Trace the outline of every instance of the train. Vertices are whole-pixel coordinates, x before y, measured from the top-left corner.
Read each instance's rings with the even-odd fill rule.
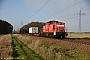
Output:
[[[38,35],[42,37],[58,38],[66,38],[68,34],[66,31],[66,27],[64,22],[61,22],[53,20],[51,21],[45,22],[47,23],[43,26],[42,31],[43,32],[38,33],[38,27],[33,27],[29,28],[29,32],[32,32],[29,34]]]

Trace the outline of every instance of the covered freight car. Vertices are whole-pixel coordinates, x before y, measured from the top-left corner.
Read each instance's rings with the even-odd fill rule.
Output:
[[[38,27],[30,27],[29,30],[29,34],[32,35],[38,35]]]
[[[47,24],[43,26],[43,33],[42,31],[40,35],[43,36],[47,37],[60,38],[64,38],[68,35],[66,31],[65,33],[65,23],[64,22],[60,22],[53,20],[54,21],[50,21],[46,23]]]

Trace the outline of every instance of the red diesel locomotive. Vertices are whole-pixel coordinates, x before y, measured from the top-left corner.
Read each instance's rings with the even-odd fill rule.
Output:
[[[68,35],[65,31],[65,23],[64,22],[60,22],[53,20],[54,21],[50,21],[46,23],[43,27],[43,30],[41,34],[40,32],[40,36],[50,37],[57,38],[64,38]]]

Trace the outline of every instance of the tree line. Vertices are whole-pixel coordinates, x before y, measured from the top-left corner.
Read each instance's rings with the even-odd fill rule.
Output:
[[[38,27],[38,31],[41,32],[42,32],[43,25],[45,25],[45,23],[43,22],[30,22],[32,23],[28,23],[28,24],[23,26],[23,27],[20,28],[20,33],[29,33],[29,28],[32,27]]]
[[[12,33],[13,29],[13,26],[9,23],[6,21],[0,19],[0,34],[5,34]]]

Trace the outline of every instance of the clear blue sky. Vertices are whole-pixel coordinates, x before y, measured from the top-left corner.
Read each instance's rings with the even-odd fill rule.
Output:
[[[71,31],[78,32],[78,29],[79,25],[78,27],[79,23],[78,25],[79,20],[79,16],[76,14],[79,13],[80,10],[82,10],[82,13],[86,13],[86,15],[82,15],[82,31],[90,31],[90,13],[89,15],[90,11],[90,0],[84,0],[86,1],[80,0],[49,0],[49,2],[37,13],[32,17],[30,19],[30,15],[31,17],[43,4],[48,0],[0,0],[0,19],[1,19],[5,20],[13,25],[16,30],[20,28],[21,26],[21,20],[23,23],[23,25],[27,24],[33,21],[47,22],[48,21],[53,19],[56,20],[61,21],[66,23],[66,27],[68,27],[68,31]],[[82,1],[84,2],[81,2]],[[82,3],[79,3],[80,2]],[[77,4],[78,3],[80,4]],[[77,5],[74,5],[75,4]]]

